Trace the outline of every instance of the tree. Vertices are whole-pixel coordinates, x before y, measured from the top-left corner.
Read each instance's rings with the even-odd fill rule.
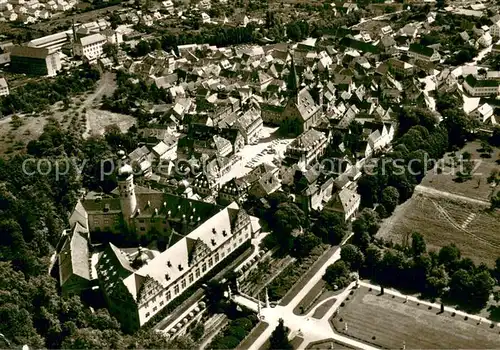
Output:
[[[293,244],[292,255],[300,259],[307,257],[313,249],[321,244],[321,239],[311,233],[307,232],[295,238]]]
[[[483,307],[487,303],[495,285],[496,284],[489,271],[482,271],[475,274],[472,279],[472,296],[471,294],[472,303],[478,307]]]
[[[369,208],[373,207],[374,203],[378,202],[378,195],[380,191],[380,185],[377,176],[370,174],[363,174],[361,178],[358,180],[358,184],[357,191],[361,197],[361,204],[365,207]]]
[[[289,234],[295,229],[302,228],[305,224],[307,219],[304,213],[296,204],[292,203],[284,203],[279,205],[277,210],[274,215],[274,222],[271,223],[275,230],[285,233]]]
[[[270,350],[290,350],[294,348],[288,339],[288,329],[284,325],[283,319],[279,319],[278,325],[272,333],[270,339]]]
[[[312,228],[312,232],[317,236],[322,239],[323,242],[335,245],[340,243],[345,235],[347,231],[347,227],[341,215],[339,214],[323,210],[321,211],[319,216]]]
[[[152,50],[152,49],[148,41],[144,40],[142,40],[136,45],[135,50],[135,52],[137,56],[144,56],[151,52]]]
[[[364,261],[364,257],[363,253],[359,250],[359,248],[351,244],[347,244],[341,247],[341,259],[349,264],[351,270],[359,270]]]
[[[419,233],[417,232],[413,232],[412,235],[412,253],[414,257],[415,257],[419,256],[423,254],[427,251],[426,244],[424,237]]]
[[[473,128],[473,123],[471,119],[464,113],[462,109],[455,108],[446,110],[442,113],[444,118],[443,123],[448,131],[448,139],[451,146],[463,146],[470,133]]]
[[[493,132],[492,136],[491,136],[489,141],[491,145],[496,146],[500,146],[500,126],[496,125],[493,131]],[[500,55],[498,55],[499,57],[500,59]]]
[[[439,250],[439,256],[438,254],[439,262],[444,265],[448,268],[452,267],[453,265],[457,263],[461,256],[461,253],[459,249],[456,245],[452,243],[443,247]]]
[[[383,204],[388,213],[392,213],[396,207],[399,202],[399,193],[398,191],[395,187],[389,186],[383,190],[382,195],[382,206]]]
[[[207,309],[212,313],[217,313],[221,311],[222,307],[221,303],[222,303],[224,296],[225,286],[218,281],[212,280],[207,283],[207,287],[205,288],[205,292],[207,303]]]
[[[444,288],[448,286],[449,280],[448,274],[443,266],[439,266],[432,269],[426,279],[426,283],[425,290],[426,294],[430,296],[437,297],[441,296],[444,290]]]
[[[114,60],[115,64],[118,62],[117,55],[118,57],[118,48],[116,44],[114,44],[107,42],[109,43],[104,44],[102,48],[103,49],[103,53],[108,57],[112,58]]]
[[[377,232],[379,228],[379,219],[378,215],[373,209],[364,208],[358,218],[354,221],[352,225],[353,237],[353,243],[359,246],[363,251],[367,247],[370,242],[372,237],[374,237]]]
[[[333,265],[328,266],[323,277],[323,280],[328,283],[330,287],[338,286],[338,288],[342,288],[348,285],[349,281],[349,277],[350,271],[346,262],[342,260],[337,260]]]
[[[151,40],[150,44],[152,52],[153,51],[160,50],[161,48],[161,44],[159,40],[157,39],[152,39],[154,40]]]
[[[389,216],[385,207],[383,204],[379,204],[375,209],[380,218],[385,218]]]

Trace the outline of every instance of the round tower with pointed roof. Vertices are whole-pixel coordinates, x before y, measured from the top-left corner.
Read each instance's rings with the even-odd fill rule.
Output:
[[[122,158],[122,165],[118,168],[117,175],[117,179],[120,196],[120,202],[122,213],[126,222],[128,223],[130,218],[134,215],[137,207],[137,202],[135,194],[135,187],[133,179],[133,167],[125,162],[125,156],[123,151],[118,153]]]

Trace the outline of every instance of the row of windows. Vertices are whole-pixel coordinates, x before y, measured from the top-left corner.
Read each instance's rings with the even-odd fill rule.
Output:
[[[219,260],[230,254],[231,250],[234,250],[238,245],[235,238],[235,242],[231,246],[229,243],[227,250],[215,253],[214,256],[209,258],[207,262],[203,262],[201,265],[201,271],[199,267],[195,268],[194,273],[190,273],[187,277],[183,279],[173,287],[174,296],[176,296],[194,282],[194,281],[199,279],[201,275],[207,273],[207,267],[209,269],[219,262]],[[171,299],[172,296],[170,291],[166,291],[165,300],[168,303]],[[151,312],[147,312],[145,315],[146,319],[151,316]],[[238,240],[241,245],[243,238],[241,234]],[[164,301],[161,299],[159,303],[160,307],[164,305]],[[152,312],[155,313],[157,309],[157,306],[153,306]],[[156,303],[156,297],[151,300],[152,303]],[[149,306],[149,302],[145,306],[147,309]],[[159,294],[160,298],[163,294],[163,292]],[[246,235],[247,239],[249,236],[249,232]]]

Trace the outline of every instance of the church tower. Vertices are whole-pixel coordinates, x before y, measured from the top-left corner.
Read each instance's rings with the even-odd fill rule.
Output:
[[[290,98],[294,98],[297,99],[298,97],[299,88],[298,77],[294,61],[293,54],[291,54],[291,66],[287,81],[287,88]]]
[[[137,202],[135,194],[135,187],[133,179],[133,169],[130,165],[125,163],[118,170],[117,175],[118,185],[120,196],[120,203],[123,216],[126,222],[128,223],[130,219],[135,213],[137,206]]]

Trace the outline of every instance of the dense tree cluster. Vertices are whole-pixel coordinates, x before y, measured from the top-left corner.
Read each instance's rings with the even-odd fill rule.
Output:
[[[55,78],[39,80],[27,83],[26,85],[13,89],[9,95],[0,97],[0,115],[8,115],[16,113],[26,113],[39,112],[44,110],[57,102],[62,101],[68,104],[71,97],[88,91],[94,88],[96,83],[99,79],[100,75],[98,70],[87,65],[83,65],[70,71],[65,74],[60,74]]]
[[[358,182],[358,191],[362,198],[362,205],[371,208],[377,203],[383,206],[377,210],[381,214],[388,215],[392,213],[397,204],[405,201],[410,198],[417,183],[421,181],[427,170],[436,164],[430,160],[436,160],[441,158],[450,145],[450,136],[454,145],[462,139],[457,135],[463,135],[469,126],[461,125],[465,118],[453,116],[448,112],[443,126],[436,124],[436,117],[422,109],[409,109],[403,109],[399,116],[400,123],[398,133],[393,150],[379,160],[370,171],[365,173]]]
[[[339,260],[332,264],[333,265],[328,266],[323,277],[323,278],[328,284],[331,288],[344,288],[349,284],[350,280],[349,278],[350,274],[349,266],[344,260]]]

